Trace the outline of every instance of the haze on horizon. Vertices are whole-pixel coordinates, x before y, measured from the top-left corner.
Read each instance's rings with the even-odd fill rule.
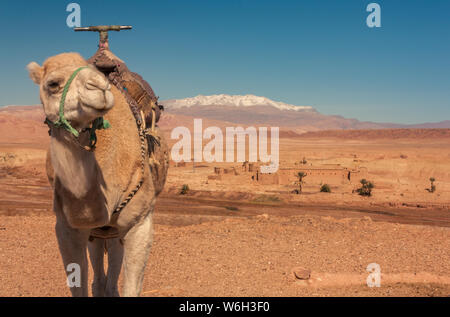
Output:
[[[161,100],[220,94],[262,96],[289,104],[310,106],[324,114],[375,122],[410,123],[437,122],[450,119],[450,41],[449,2],[444,0],[413,0],[406,2],[349,0],[344,2],[328,1],[255,1],[251,0],[171,2],[143,1],[93,1],[79,0],[82,11],[82,25],[113,24],[132,24],[135,30],[110,34],[111,49],[128,64],[129,68],[140,73],[152,86]],[[66,51],[77,51],[87,58],[95,52],[98,39],[98,34],[77,34],[66,26],[66,6],[71,1],[21,2],[5,0],[0,13],[0,24],[2,73],[8,75],[0,77],[0,105],[24,105],[39,104],[38,89],[28,78],[25,67],[31,60],[41,63],[48,57]],[[382,28],[369,29],[365,23],[367,15],[366,7],[369,2],[378,2],[382,9]]]

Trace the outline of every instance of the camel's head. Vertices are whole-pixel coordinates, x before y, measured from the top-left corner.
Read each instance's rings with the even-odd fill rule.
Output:
[[[71,83],[64,102],[64,115],[74,128],[80,128],[88,126],[95,119],[102,116],[114,106],[114,99],[110,90],[111,86],[105,76],[87,63],[78,53],[64,53],[47,59],[42,66],[34,62],[30,63],[27,67],[31,78],[34,82],[40,86],[40,96],[44,109],[47,118],[54,122],[58,120],[60,103],[65,85],[77,69],[87,66],[78,73]]]

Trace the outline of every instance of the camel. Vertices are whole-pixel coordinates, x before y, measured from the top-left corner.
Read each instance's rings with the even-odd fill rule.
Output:
[[[59,108],[63,93],[63,89],[71,76],[75,76],[68,89],[63,106],[64,116],[79,137],[65,129],[54,126],[50,128],[51,134],[50,146],[47,156],[47,174],[53,189],[53,209],[56,216],[55,231],[65,270],[73,263],[78,264],[81,272],[79,285],[69,287],[73,296],[88,296],[88,263],[87,248],[94,273],[92,296],[119,296],[118,283],[119,275],[123,265],[123,296],[139,296],[142,290],[144,273],[153,239],[153,224],[152,217],[156,197],[162,189],[167,173],[167,151],[165,147],[159,154],[164,162],[156,181],[155,172],[148,163],[143,166],[140,137],[136,122],[124,96],[114,85],[110,85],[106,77],[77,53],[64,53],[48,58],[41,66],[34,61],[27,66],[31,78],[40,88],[40,96],[46,117],[51,122],[56,122],[59,117]],[[104,117],[110,124],[111,128],[96,131],[97,139],[95,150],[89,152],[85,146],[91,141],[86,130],[98,117]],[[116,208],[136,186],[143,179],[142,185],[135,195],[118,214],[112,213]],[[104,255],[107,251],[108,271],[104,272]],[[98,238],[103,233],[104,237]]]

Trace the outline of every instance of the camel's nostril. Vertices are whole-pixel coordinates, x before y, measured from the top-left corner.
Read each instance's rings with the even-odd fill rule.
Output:
[[[98,84],[92,81],[87,81],[85,85],[87,89],[92,90],[101,89],[98,86]]]
[[[86,82],[85,87],[90,90],[100,90],[104,91],[110,89],[110,86],[108,82],[104,83],[97,81],[90,80]]]

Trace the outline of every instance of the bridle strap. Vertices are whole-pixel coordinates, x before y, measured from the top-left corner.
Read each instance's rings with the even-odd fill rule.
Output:
[[[65,85],[62,94],[59,107],[59,117],[58,121],[53,124],[57,127],[61,127],[65,129],[71,133],[76,137],[80,136],[79,135],[79,132],[71,126],[69,122],[67,120],[64,115],[64,107],[67,94],[71,84],[80,71],[86,68],[88,68],[87,66],[83,66],[74,71]]]

